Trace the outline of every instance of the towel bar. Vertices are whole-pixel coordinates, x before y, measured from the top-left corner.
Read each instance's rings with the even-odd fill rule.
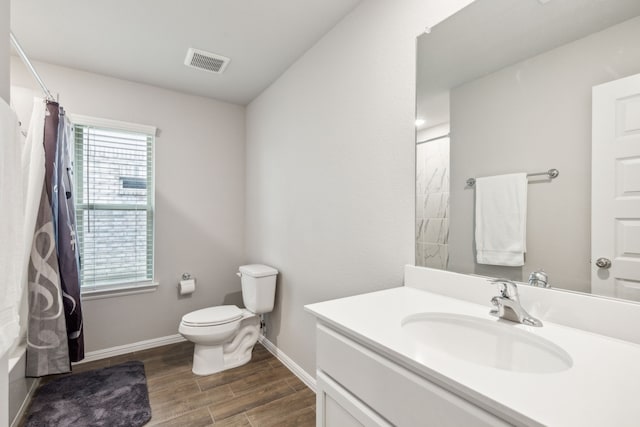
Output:
[[[552,169],[548,169],[550,170],[544,172],[534,173],[527,174],[527,177],[547,175],[549,179],[553,179],[559,176],[559,170],[554,168]],[[476,181],[476,179],[474,178],[470,178],[466,180],[466,184],[470,187],[475,185]]]

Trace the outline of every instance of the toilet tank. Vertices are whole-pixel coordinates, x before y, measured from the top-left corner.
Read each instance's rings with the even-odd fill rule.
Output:
[[[275,297],[276,279],[278,272],[276,269],[262,264],[253,264],[249,265],[239,266],[239,275],[241,279],[243,301],[246,308],[253,313],[260,314],[271,312],[274,306]]]

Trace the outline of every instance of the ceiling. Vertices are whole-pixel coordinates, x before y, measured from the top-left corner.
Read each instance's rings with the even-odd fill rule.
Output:
[[[58,1],[36,0],[13,0],[11,6],[11,29],[31,59],[209,97],[228,102],[245,105],[258,95],[362,0],[355,0],[145,0],[118,0],[100,1],[72,0]],[[231,61],[223,74],[215,74],[187,67],[183,64],[187,51],[191,47],[230,57]]]
[[[417,53],[417,117],[426,121],[420,128],[425,128],[449,121],[449,99],[448,94],[450,89],[531,57],[640,15],[640,0],[554,0],[546,2],[539,0],[477,0],[464,9],[433,28],[431,33],[422,35],[418,38]]]

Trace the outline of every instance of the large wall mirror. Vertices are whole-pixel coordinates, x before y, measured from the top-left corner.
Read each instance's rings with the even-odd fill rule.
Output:
[[[527,282],[531,272],[545,270],[551,287],[640,301],[640,0],[478,0],[417,38],[416,265]],[[476,200],[479,187],[468,179],[529,173],[526,189],[526,251],[522,265],[478,262],[476,231]],[[551,168],[560,172],[555,178],[546,174]]]

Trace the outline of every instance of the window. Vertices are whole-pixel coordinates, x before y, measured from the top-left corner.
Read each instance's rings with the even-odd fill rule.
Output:
[[[140,284],[147,284],[153,280],[154,193],[153,186],[153,152],[155,128],[145,126],[79,116],[72,116],[75,140],[75,195],[76,217],[80,255],[80,273],[82,290],[86,292]]]

